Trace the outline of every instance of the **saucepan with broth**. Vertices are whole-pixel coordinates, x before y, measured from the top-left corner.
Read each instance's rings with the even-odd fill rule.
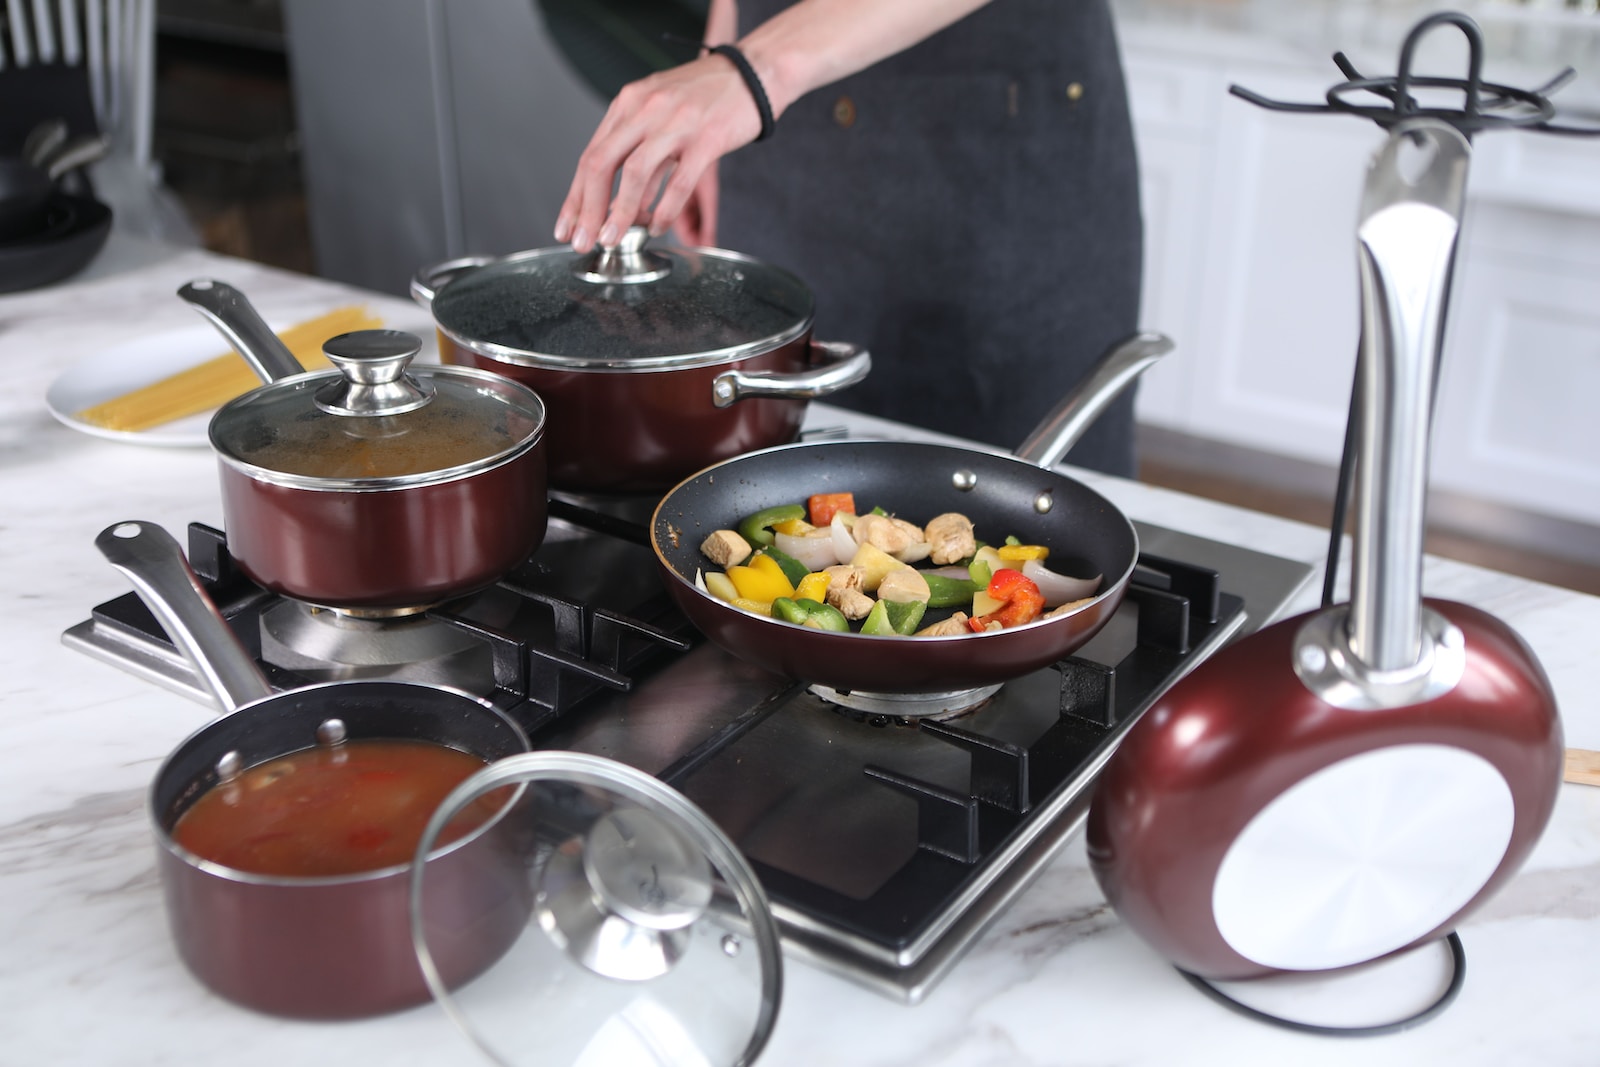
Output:
[[[410,1007],[431,998],[413,948],[408,892],[413,855],[435,808],[458,784],[497,759],[529,751],[528,738],[510,718],[466,694],[414,683],[380,680],[332,682],[275,694],[215,608],[169,533],[152,523],[122,522],[102,531],[96,546],[127,576],[226,713],[184,740],[159,768],[149,799],[172,934],[185,964],[212,991],[259,1011],[300,1018],[352,1018]],[[492,965],[524,931],[533,903],[524,866],[503,840],[511,790],[501,790],[460,812],[427,855],[431,886],[426,923],[435,967],[448,985],[464,982]]]

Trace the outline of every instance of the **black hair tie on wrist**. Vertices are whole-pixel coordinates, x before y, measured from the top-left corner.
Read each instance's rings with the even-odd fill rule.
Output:
[[[732,63],[745,83],[757,109],[760,121],[760,131],[755,141],[767,140],[775,131],[775,122],[770,103],[764,87],[754,69],[740,49],[732,44],[708,45],[669,34],[662,34],[665,40],[691,45],[706,52],[722,55]]]

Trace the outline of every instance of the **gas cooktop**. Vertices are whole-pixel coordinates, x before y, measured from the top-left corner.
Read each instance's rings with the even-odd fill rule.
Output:
[[[195,523],[189,530],[189,558],[224,614],[279,689],[342,677],[405,677],[472,691],[519,719],[537,748],[575,750],[627,762],[677,788],[715,820],[750,860],[770,898],[789,955],[828,968],[901,1001],[917,1002],[1074,834],[1085,817],[1096,776],[1126,730],[1160,693],[1228,640],[1273,618],[1311,577],[1304,564],[1136,522],[1143,551],[1134,581],[1113,621],[1075,656],[1011,682],[970,712],[938,721],[837,706],[803,684],[749,665],[701,639],[673,607],[659,579],[639,503],[553,498],[547,540],[529,561],[491,589],[407,620],[359,620],[282,599],[251,584],[232,564],[222,532]],[[62,636],[67,645],[202,703],[211,699],[134,592],[103,603]]]

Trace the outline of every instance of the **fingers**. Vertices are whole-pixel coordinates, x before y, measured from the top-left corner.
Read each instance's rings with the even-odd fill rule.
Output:
[[[651,236],[660,236],[668,231],[696,192],[702,177],[714,163],[715,157],[703,152],[692,152],[681,159],[668,178],[649,220]]]
[[[666,232],[684,207],[702,174],[723,154],[755,138],[760,124],[736,69],[719,57],[695,61],[626,86],[613,102],[580,160],[555,228],[556,241],[569,242],[579,253],[591,250],[597,243],[613,247],[628,226],[648,221],[655,236]]]

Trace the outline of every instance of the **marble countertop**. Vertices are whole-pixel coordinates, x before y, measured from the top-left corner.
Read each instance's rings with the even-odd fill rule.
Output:
[[[207,718],[207,709],[63,647],[60,633],[129,586],[93,549],[94,535],[117,520],[146,519],[180,532],[190,520],[222,525],[214,464],[205,448],[157,448],[90,437],[56,422],[43,403],[50,382],[84,358],[117,345],[192,328],[198,317],[172,294],[181,282],[210,275],[238,285],[277,326],[347,303],[365,302],[393,326],[428,333],[427,316],[409,303],[198,251],[177,252],[118,239],[80,279],[37,292],[0,296],[0,362],[12,384],[0,398],[0,678],[0,1064],[143,1065],[221,1056],[235,1067],[292,1063],[472,1064],[480,1061],[434,1005],[358,1023],[308,1024],[259,1016],[211,996],[181,966],[168,935],[143,800],[160,759]],[[1550,827],[1524,870],[1461,929],[1469,966],[1460,999],[1438,1019],[1399,1035],[1355,1041],[1301,1035],[1246,1020],[1203,998],[1118,922],[1105,904],[1074,840],[919,1007],[905,1007],[796,962],[786,968],[783,1007],[763,1064],[805,1065],[1256,1064],[1593,1064],[1600,1031],[1591,991],[1600,987],[1600,789],[1564,785]],[[1479,605],[1517,627],[1541,659],[1557,690],[1570,746],[1600,749],[1600,599],[1443,560],[1426,561],[1426,591]],[[1325,551],[1324,531],[1134,483],[1077,471],[1134,517],[1312,563]],[[1258,987],[1288,1012],[1340,998],[1393,1011],[1433,992],[1440,949],[1335,983],[1316,980]],[[1295,608],[1314,606],[1317,589],[1308,587]],[[819,408],[815,418],[835,423],[839,412]]]

